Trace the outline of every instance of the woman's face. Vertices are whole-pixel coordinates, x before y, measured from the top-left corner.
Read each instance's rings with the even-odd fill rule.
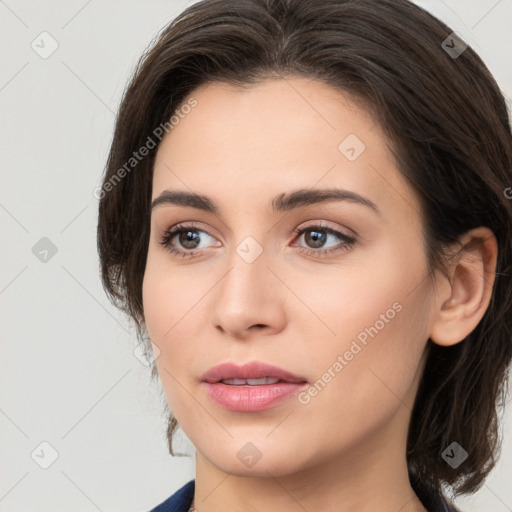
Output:
[[[217,82],[198,89],[191,96],[198,102],[161,141],[154,168],[153,202],[167,191],[204,196],[217,207],[215,212],[180,201],[162,200],[152,209],[150,240],[143,287],[143,302],[147,329],[160,354],[156,363],[170,409],[199,453],[223,472],[259,476],[289,474],[337,459],[357,464],[368,457],[404,446],[408,423],[423,365],[432,314],[433,291],[427,277],[418,197],[399,172],[379,126],[363,111],[336,90],[320,82],[294,77],[284,80],[267,81],[242,91]],[[201,381],[206,371],[226,361],[239,365],[254,361],[277,366],[299,377],[303,384],[260,384],[259,388]],[[160,243],[168,230],[179,224],[188,229],[169,238],[167,247]],[[338,189],[362,197],[359,201],[349,196],[320,200]],[[272,392],[280,398],[269,402]]]

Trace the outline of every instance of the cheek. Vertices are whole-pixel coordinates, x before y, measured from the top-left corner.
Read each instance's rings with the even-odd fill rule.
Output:
[[[164,325],[169,311],[169,302],[172,295],[169,290],[166,291],[165,280],[152,260],[148,255],[148,261],[144,276],[142,294],[145,323],[152,341],[160,346],[160,342],[164,336],[166,330]],[[167,330],[170,326],[171,325],[167,325]]]
[[[186,306],[197,296],[201,296],[192,274],[185,276],[183,272],[172,268],[169,263],[168,256],[162,251],[149,249],[142,289],[144,314],[147,328],[153,342],[160,344],[171,340],[174,334],[179,328],[181,319],[192,306]]]
[[[143,299],[145,324],[151,341],[159,348],[160,353],[155,362],[165,396],[170,409],[181,424],[187,424],[187,421],[195,421],[188,405],[189,397],[183,390],[183,385],[188,389],[191,376],[187,374],[187,369],[191,368],[193,336],[180,336],[180,330],[190,318],[184,316],[190,308],[186,306],[188,293],[180,293],[181,285],[175,274],[171,277],[168,270],[168,265],[156,258],[152,258],[148,253],[148,260],[144,276],[142,293]]]
[[[422,353],[425,343],[418,323],[413,316],[414,304],[401,302],[402,309],[386,309],[389,304],[384,296],[380,308],[377,301],[366,314],[357,319],[346,318],[344,324],[340,321],[337,325],[340,331],[348,334],[338,336],[334,344],[325,344],[307,355],[310,367],[315,369],[310,391],[314,391],[309,400],[303,395],[304,410],[303,423],[309,425],[308,430],[324,431],[326,422],[337,427],[331,435],[334,444],[343,444],[350,440],[350,445],[363,440],[389,423],[393,417],[403,416],[406,425],[405,417],[412,409],[416,392],[415,384],[418,377]],[[383,313],[389,322],[382,321],[377,314]]]
[[[156,361],[162,380],[166,382],[166,386],[173,386],[172,379],[161,371],[165,368],[173,375],[179,376],[180,382],[191,377],[187,373],[187,369],[193,367],[194,358],[197,354],[197,348],[200,338],[198,332],[208,316],[204,309],[206,302],[201,300],[208,288],[203,278],[185,269],[172,268],[165,254],[156,254],[149,251],[142,289],[145,324],[152,342],[160,348],[160,354]]]
[[[423,281],[426,270],[420,248],[416,246],[411,246],[398,250],[396,244],[391,241],[387,241],[379,246],[354,252],[339,264],[333,265],[317,265],[312,278],[312,271],[297,272],[284,268],[280,269],[285,281],[293,283],[293,291],[300,300],[300,305],[292,296],[289,305],[297,304],[297,310],[290,313],[290,319],[311,318],[312,323],[316,321],[317,335],[325,340],[327,347],[331,347],[339,341],[341,347],[346,340],[356,336],[376,323],[379,333],[389,331],[388,325],[408,315],[397,310],[404,308],[415,310],[422,307],[422,298],[415,289]],[[298,316],[299,308],[302,308],[302,314]],[[303,309],[305,304],[309,312]]]
[[[429,302],[430,295],[421,251],[416,245],[399,257],[391,244],[388,249],[382,247],[377,256],[368,256],[368,260],[352,268],[317,276],[314,288],[304,280],[301,292],[308,300],[308,304],[329,328],[330,333],[317,321],[317,331],[323,333],[313,352],[310,343],[302,348],[318,380],[318,398],[311,399],[321,408],[328,408],[329,404],[337,403],[341,406],[332,411],[341,420],[347,421],[346,415],[348,411],[358,416],[360,422],[376,421],[378,416],[384,416],[397,407],[408,393],[415,379],[428,336]],[[367,417],[368,410],[374,411],[373,420]]]

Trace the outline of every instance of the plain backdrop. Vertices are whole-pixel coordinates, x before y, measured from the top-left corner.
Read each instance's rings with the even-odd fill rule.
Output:
[[[194,477],[193,447],[181,430],[177,448],[193,456],[172,458],[167,451],[161,396],[156,386],[150,386],[149,369],[135,356],[136,336],[128,321],[109,303],[99,282],[96,244],[97,200],[92,193],[100,181],[111,139],[114,120],[122,92],[139,56],[161,28],[192,2],[176,1],[93,0],[47,1],[0,0],[0,97],[1,161],[0,218],[1,225],[0,296],[2,339],[0,350],[0,508],[1,512],[63,511],[146,512]],[[419,2],[460,34],[483,58],[505,94],[512,97],[512,0],[448,0]],[[503,420],[504,440],[500,462],[481,489],[473,496],[456,501],[463,511],[512,512],[512,411],[510,406]]]

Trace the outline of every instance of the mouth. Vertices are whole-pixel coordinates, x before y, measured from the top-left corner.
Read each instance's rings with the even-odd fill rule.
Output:
[[[308,381],[303,377],[292,373],[280,367],[257,361],[255,361],[242,365],[238,365],[229,362],[223,363],[213,367],[201,376],[202,381],[212,384],[222,382],[228,385],[249,385],[254,386],[261,385],[274,384],[280,381],[291,383],[303,383]]]
[[[227,385],[236,386],[258,386],[271,384],[275,384],[279,382],[287,382],[278,378],[270,377],[264,377],[262,378],[243,379],[237,378],[233,378],[225,379],[218,381]]]
[[[256,412],[271,408],[298,393],[308,385],[307,379],[278,367],[259,362],[254,362],[239,366],[229,362],[213,367],[202,376],[202,383],[210,399],[225,409],[242,412]]]

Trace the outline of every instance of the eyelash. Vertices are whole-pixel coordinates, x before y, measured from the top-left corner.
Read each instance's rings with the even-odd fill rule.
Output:
[[[320,256],[324,256],[334,252],[343,252],[352,248],[356,242],[355,238],[346,235],[339,231],[332,229],[331,227],[320,224],[316,224],[302,228],[296,228],[294,231],[296,238],[309,231],[321,231],[333,235],[342,240],[342,247],[333,248],[321,250],[314,250],[303,247],[299,247],[300,250],[310,255]],[[189,225],[179,224],[166,231],[158,242],[165,247],[167,251],[176,256],[183,257],[193,257],[202,249],[190,250],[176,250],[170,243],[175,236],[183,232],[196,231],[207,233],[207,232],[194,225]]]

